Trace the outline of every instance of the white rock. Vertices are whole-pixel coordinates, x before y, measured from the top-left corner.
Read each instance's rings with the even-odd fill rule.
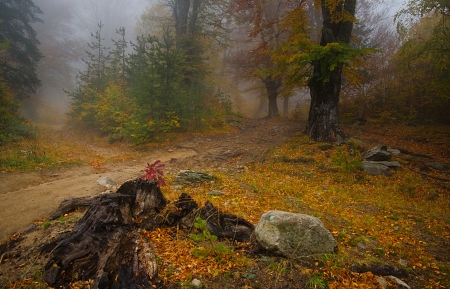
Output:
[[[380,278],[379,276],[376,280],[379,285],[384,288],[387,288],[388,287],[388,283],[385,278],[384,278],[380,276]]]
[[[115,180],[107,176],[103,177],[100,177],[97,181],[100,185],[104,186],[109,189],[113,188],[114,187],[118,184]]]
[[[193,279],[191,282],[194,287],[200,288],[202,287],[202,283],[201,281],[197,279]]]
[[[396,282],[396,283],[404,288],[411,289],[411,287],[405,283],[405,282],[394,276],[391,275],[389,276],[388,277]]]

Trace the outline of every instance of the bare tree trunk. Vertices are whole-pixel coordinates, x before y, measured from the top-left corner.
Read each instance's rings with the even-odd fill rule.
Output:
[[[268,96],[269,103],[268,110],[268,118],[277,117],[279,116],[279,114],[277,102],[278,94],[278,90],[281,86],[282,82],[281,79],[273,79],[270,75],[263,80],[263,81],[265,85]]]
[[[342,65],[337,66],[332,71],[330,67],[327,67],[328,71],[323,71],[325,65],[322,60],[318,60],[313,63],[313,75],[308,84],[310,89],[311,103],[308,122],[306,130],[308,135],[317,141],[330,142],[335,140],[340,144],[346,136],[341,130],[339,126],[338,115],[338,107],[341,85]],[[325,46],[330,43],[337,42],[349,44],[354,22],[342,20],[338,21],[333,20],[326,0],[321,1],[322,6],[323,24],[320,46]],[[354,16],[356,8],[356,0],[345,0],[342,6],[335,7],[336,11],[333,13],[347,13]],[[325,73],[330,75],[329,80],[324,77]]]

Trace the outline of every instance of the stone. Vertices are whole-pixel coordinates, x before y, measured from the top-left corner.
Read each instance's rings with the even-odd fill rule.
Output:
[[[323,225],[321,221],[317,218],[309,215],[273,210],[263,214],[255,229],[255,234],[256,240],[261,247],[266,250],[275,254],[291,258],[314,255],[316,254],[333,253],[337,251],[337,243],[332,235]]]
[[[380,276],[380,278],[379,276],[376,280],[379,285],[383,288],[387,288],[388,287],[388,283],[385,278]]]
[[[215,196],[222,196],[226,194],[226,193],[221,191],[215,190],[213,190],[209,192],[208,195]]]
[[[411,287],[403,281],[398,278],[394,276],[391,275],[387,277],[390,278],[390,279],[395,281],[400,287],[400,288],[404,288],[411,289]]]
[[[199,280],[195,278],[195,280],[194,278],[191,282],[193,286],[197,288],[201,288],[202,286],[202,282]]]
[[[101,185],[106,187],[106,188],[110,189],[114,187],[118,184],[116,180],[115,180],[110,177],[107,176],[103,177],[99,177],[101,178],[97,179],[97,183]]]
[[[388,152],[392,155],[399,155],[401,153],[399,149],[391,148],[393,147],[388,147],[387,149],[387,153]]]
[[[397,161],[377,161],[379,162],[374,162],[376,163],[384,165],[390,168],[399,169],[401,168],[401,164]]]
[[[446,169],[446,167],[440,163],[436,162],[432,162],[434,163],[431,163],[431,167],[437,170],[441,171],[445,171]]]
[[[407,260],[403,259],[400,259],[399,262],[400,265],[404,267],[407,267],[408,265],[408,264]]]
[[[212,175],[205,173],[188,170],[181,170],[174,180],[174,184],[176,184],[191,185],[209,181],[212,181],[216,179],[216,177]]]
[[[384,165],[377,162],[363,161],[360,167],[365,172],[370,175],[379,175],[392,176],[393,173],[391,169],[388,167]]]
[[[385,145],[381,145],[370,149],[366,151],[362,154],[362,158],[367,161],[387,161],[391,159],[391,155],[387,150],[387,146]]]
[[[360,243],[357,244],[357,245],[360,249],[365,250],[366,248],[366,246],[364,244]]]

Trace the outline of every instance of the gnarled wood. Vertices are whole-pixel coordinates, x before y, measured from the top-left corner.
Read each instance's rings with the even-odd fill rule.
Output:
[[[71,235],[59,243],[52,251],[44,270],[44,277],[47,283],[53,287],[65,286],[71,282],[92,280],[93,284],[92,288],[136,288],[149,287],[155,280],[157,272],[155,255],[149,241],[141,239],[140,228],[143,227],[151,229],[155,226],[154,221],[156,215],[166,206],[167,202],[156,183],[152,181],[135,180],[127,182],[114,194],[100,196],[94,199],[91,206],[86,213],[76,224]]]

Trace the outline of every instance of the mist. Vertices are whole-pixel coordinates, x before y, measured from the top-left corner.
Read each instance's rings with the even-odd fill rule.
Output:
[[[70,99],[65,91],[72,91],[75,86],[75,77],[78,71],[85,69],[82,59],[89,48],[88,44],[92,42],[91,32],[94,36],[100,22],[104,25],[102,29],[102,36],[107,47],[111,47],[113,39],[117,38],[116,29],[125,27],[127,41],[134,40],[136,36],[135,28],[137,20],[147,7],[153,5],[153,0],[131,0],[127,1],[117,0],[81,0],[77,1],[63,0],[34,0],[34,2],[44,13],[39,15],[43,22],[34,25],[40,45],[38,46],[43,56],[38,65],[37,73],[42,84],[36,93],[22,102],[22,115],[33,122],[43,122],[51,124],[58,124],[63,122],[70,105]]]

